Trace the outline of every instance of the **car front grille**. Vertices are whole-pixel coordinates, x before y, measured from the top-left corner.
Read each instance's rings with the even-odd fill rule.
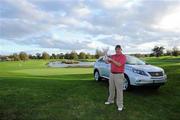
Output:
[[[152,77],[156,77],[163,76],[163,72],[148,72]]]

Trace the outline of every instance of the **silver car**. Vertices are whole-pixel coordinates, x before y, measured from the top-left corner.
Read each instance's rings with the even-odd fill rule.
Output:
[[[133,56],[127,55],[126,54],[127,63],[126,61],[125,68],[125,72],[124,74],[125,76],[123,89],[125,90],[129,90],[132,86],[141,86],[148,85],[152,86],[157,89],[167,81],[167,76],[162,68],[155,66],[147,64],[143,61]],[[103,57],[101,57],[95,62],[94,67],[94,79],[97,81],[99,81],[103,78],[109,79],[110,71],[110,64],[108,64],[104,61]]]

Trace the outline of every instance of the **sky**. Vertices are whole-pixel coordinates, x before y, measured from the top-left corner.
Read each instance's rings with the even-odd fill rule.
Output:
[[[154,46],[164,46],[167,50],[176,47],[180,49],[180,0],[0,0],[0,54],[3,55],[15,53],[22,51],[32,54],[45,51],[49,53],[62,53],[69,52],[73,50],[80,52],[82,51],[94,54],[96,49],[109,48],[109,54],[113,54],[115,45],[120,44],[125,54],[134,53],[150,53]]]

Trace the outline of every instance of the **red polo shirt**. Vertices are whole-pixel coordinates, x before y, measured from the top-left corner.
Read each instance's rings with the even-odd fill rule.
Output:
[[[114,73],[112,72],[117,73],[117,72],[120,73],[124,73],[124,69],[126,61],[126,56],[123,54],[115,54],[111,56],[111,60],[112,59],[120,63],[122,65],[119,67],[113,63],[111,61],[111,72]]]

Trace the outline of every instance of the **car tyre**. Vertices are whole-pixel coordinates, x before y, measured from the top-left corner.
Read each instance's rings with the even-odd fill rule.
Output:
[[[128,76],[126,74],[124,79],[123,86],[123,90],[125,91],[129,91],[131,88],[130,82]]]
[[[101,81],[101,78],[98,70],[95,70],[94,75],[94,79],[97,81]]]

